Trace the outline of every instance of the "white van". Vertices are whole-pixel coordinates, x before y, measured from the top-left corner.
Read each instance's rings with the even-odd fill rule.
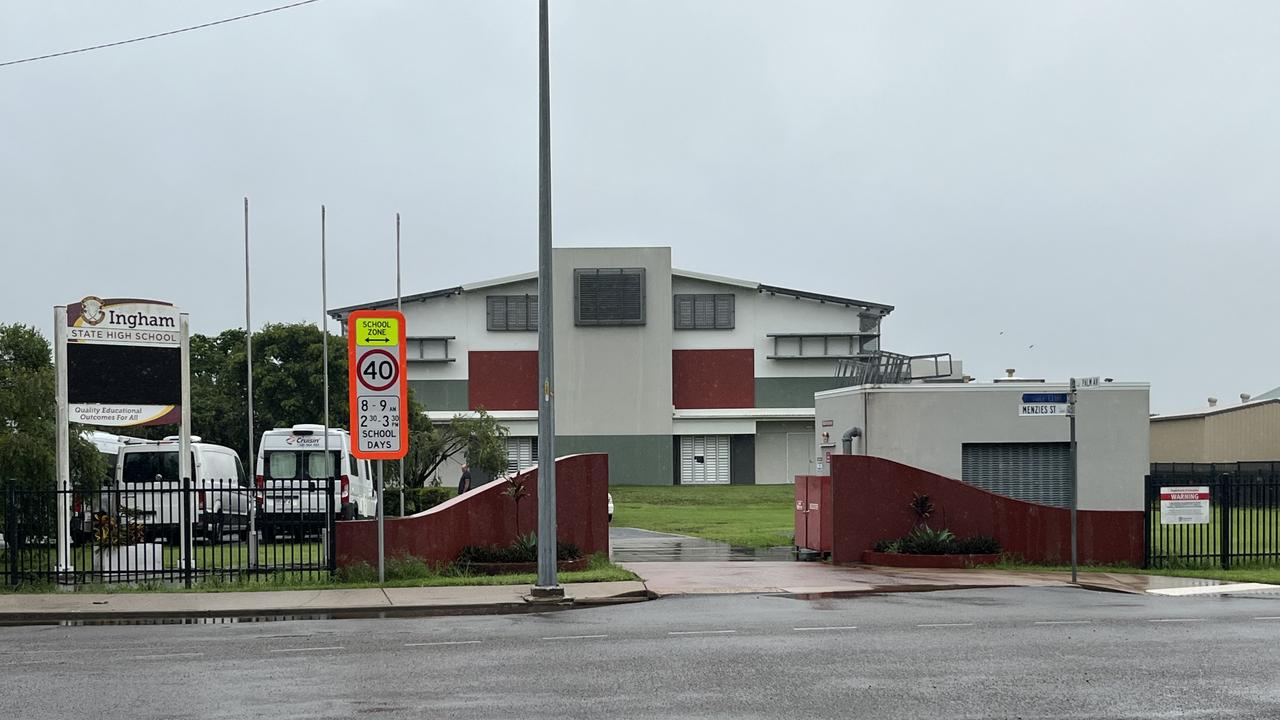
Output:
[[[161,441],[130,441],[119,448],[114,479],[120,514],[129,513],[143,524],[148,538],[162,537],[173,543],[178,541],[183,517],[178,457],[179,443],[177,436],[170,436]],[[252,500],[249,480],[239,457],[231,448],[201,442],[199,436],[191,436],[192,467],[191,502],[186,517],[192,524],[192,535],[219,542],[227,532],[244,537],[248,530]]]
[[[260,492],[260,522],[265,540],[272,541],[280,534],[289,533],[299,537],[309,532],[317,532],[328,524],[327,507],[337,519],[355,519],[376,514],[376,501],[370,461],[357,459],[350,452],[350,435],[344,430],[330,427],[328,438],[329,462],[324,458],[325,434],[323,425],[299,424],[289,428],[278,428],[264,432],[258,447],[255,480]],[[324,491],[331,479],[335,496],[331,503],[326,499]]]

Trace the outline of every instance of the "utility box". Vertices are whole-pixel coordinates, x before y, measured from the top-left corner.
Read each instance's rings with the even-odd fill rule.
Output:
[[[795,476],[795,545],[797,549],[814,551],[824,554],[830,554],[833,544],[831,515],[832,511],[832,480],[830,476]]]

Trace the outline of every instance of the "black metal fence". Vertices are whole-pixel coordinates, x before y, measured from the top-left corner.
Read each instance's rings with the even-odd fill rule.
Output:
[[[128,582],[191,585],[211,580],[233,582],[255,577],[299,579],[326,579],[335,569],[335,490],[333,481],[274,482],[269,489],[207,484],[194,488],[191,482],[161,481],[133,482],[92,492],[23,489],[10,482],[0,499],[4,504],[0,527],[3,531],[0,570],[10,587],[33,583],[71,585]],[[63,552],[58,549],[60,506],[63,502],[71,543]]]
[[[1280,564],[1280,462],[1241,462],[1224,464],[1154,463],[1145,484],[1145,567],[1220,567],[1226,569],[1243,564]],[[1176,524],[1161,515],[1161,488],[1205,487],[1209,494],[1209,511],[1203,522]]]

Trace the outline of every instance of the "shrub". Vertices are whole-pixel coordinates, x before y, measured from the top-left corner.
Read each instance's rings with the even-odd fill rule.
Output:
[[[890,540],[878,540],[873,547],[873,551],[877,552],[930,555],[941,554],[997,554],[1001,552],[1000,544],[995,538],[988,536],[977,536],[960,539],[947,529],[934,530],[925,525],[914,528],[905,538]]]
[[[341,581],[351,583],[372,583],[377,581],[377,572],[376,568],[363,561],[359,561],[338,570],[338,574]]]
[[[906,537],[901,540],[901,552],[909,554],[950,554],[954,553],[955,535],[946,529],[934,530],[926,525],[922,525],[912,530]]]
[[[988,536],[974,536],[957,540],[955,552],[961,554],[997,554],[1001,552],[1001,547],[998,541],[994,537]]]
[[[419,513],[441,504],[454,496],[455,492],[452,488],[447,488],[439,486],[405,488],[405,514],[409,515]],[[387,513],[394,508],[398,509],[398,492],[393,489],[387,491]]]

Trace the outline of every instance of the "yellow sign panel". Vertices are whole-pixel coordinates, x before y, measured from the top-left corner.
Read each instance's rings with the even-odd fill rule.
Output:
[[[355,320],[355,330],[356,344],[360,346],[397,346],[399,341],[399,320],[395,318],[370,318],[362,317]]]

